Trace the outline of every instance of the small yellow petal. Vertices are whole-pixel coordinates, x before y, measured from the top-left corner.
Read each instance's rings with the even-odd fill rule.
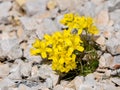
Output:
[[[77,46],[76,49],[79,51],[83,52],[84,50],[85,49],[81,46]]]
[[[34,43],[31,45],[35,48],[39,48],[40,46],[40,42],[42,42],[38,39],[36,39]]]
[[[46,58],[47,56],[46,52],[42,52],[41,54],[42,58]]]
[[[39,49],[30,49],[31,56],[32,55],[37,55],[41,53],[41,50]]]

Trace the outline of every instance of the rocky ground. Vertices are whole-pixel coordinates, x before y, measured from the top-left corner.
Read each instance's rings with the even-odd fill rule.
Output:
[[[120,33],[120,0],[0,0],[0,90],[120,90]],[[85,77],[81,76],[77,76],[71,81],[62,80],[58,84],[59,76],[60,75],[56,75],[54,71],[52,71],[50,66],[41,64],[42,59],[38,56],[30,56],[29,50],[35,38],[42,38],[45,33],[49,34],[57,30],[60,30],[62,27],[59,22],[63,15],[68,12],[72,12],[77,13],[81,15],[90,16],[94,18],[95,22],[99,29],[100,33],[96,41],[100,45],[101,49],[98,53],[101,56],[99,60],[99,68],[95,72],[90,74]]]

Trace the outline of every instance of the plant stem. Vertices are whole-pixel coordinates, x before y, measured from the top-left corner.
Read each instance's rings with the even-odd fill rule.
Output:
[[[83,66],[81,60],[80,61],[81,71],[83,74]]]

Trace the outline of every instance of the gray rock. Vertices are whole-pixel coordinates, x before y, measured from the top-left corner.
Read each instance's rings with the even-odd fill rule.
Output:
[[[9,70],[9,65],[7,64],[0,64],[0,78],[2,78],[6,77],[9,73],[10,69]]]
[[[12,67],[10,69],[10,75],[9,73],[8,78],[15,80],[16,79],[22,79],[20,73],[20,64],[16,64],[12,65]]]
[[[115,85],[103,84],[102,88],[103,86],[103,90],[119,90],[119,88],[114,86]]]
[[[118,23],[114,23],[114,27],[115,31],[120,31],[120,22],[116,22]]]
[[[113,64],[115,65],[116,64],[120,64],[120,55],[116,56],[114,56]]]
[[[48,0],[43,0],[45,1],[41,0],[29,0],[25,3],[24,7],[23,7],[26,12],[28,16],[34,15],[38,13],[44,13],[46,9],[46,5]]]
[[[25,77],[29,77],[30,76],[32,67],[30,63],[21,63],[20,70],[20,74]]]
[[[120,69],[116,69],[116,70],[111,71],[110,75],[113,76],[120,76]]]
[[[120,86],[120,79],[118,78],[111,78],[111,81],[116,84]]]
[[[33,56],[30,54],[30,50],[32,46],[31,47],[32,43],[31,42],[31,45],[30,45],[25,49],[24,54],[24,58],[25,56],[27,60],[31,61],[35,61],[35,60],[39,61],[39,64],[42,60],[43,59],[39,56]],[[35,40],[34,38],[33,40]]]
[[[81,85],[80,85],[79,89],[76,90],[94,90],[91,86],[83,84]]]
[[[5,1],[7,2],[0,3],[0,23],[8,23],[8,21],[9,11],[12,6],[12,3],[9,1]]]
[[[35,30],[39,24],[38,22],[37,24],[37,19],[35,18],[25,17],[21,17],[20,20],[22,25],[25,31],[26,30]]]
[[[100,57],[99,62],[99,67],[112,67],[114,60],[112,59],[114,59],[111,54],[107,53],[105,53]]]
[[[60,85],[58,85],[54,87],[53,90],[64,90],[64,87]]]
[[[47,19],[44,19],[41,23],[37,28],[37,29],[36,33],[39,38],[42,39],[45,33],[46,34],[51,34],[56,31],[58,31],[58,28],[55,22],[50,19],[46,18]]]
[[[50,90],[47,88],[43,88],[40,90]]]
[[[95,12],[96,5],[94,3],[90,2],[86,2],[85,4],[84,2],[84,6],[78,9],[80,10],[78,11],[80,15],[82,15],[94,17],[95,15],[94,10]]]
[[[119,39],[113,37],[109,39],[106,41],[106,46],[108,51],[113,55],[120,54],[120,44]],[[114,43],[113,44],[113,42],[114,42]]]
[[[1,45],[1,51],[3,55],[3,56],[7,56],[11,59],[9,60],[14,60],[18,58],[22,57],[22,50],[20,49],[18,39],[5,39],[0,41]],[[12,53],[11,54],[11,52],[12,52]]]
[[[2,51],[5,52],[5,53],[10,52],[11,49],[18,44],[18,40],[16,39],[5,39],[0,41],[1,45]]]
[[[110,19],[114,21],[116,23],[120,22],[120,20],[117,18],[120,18],[120,10],[118,9],[119,10],[115,10],[115,11],[110,13]]]
[[[96,83],[94,74],[88,74],[85,78],[84,84],[87,84],[91,86],[94,86],[95,84]]]
[[[18,90],[31,90],[31,88],[23,84],[20,84],[19,88],[18,86]]]
[[[56,0],[56,2],[57,2],[60,9],[61,10],[65,10],[69,8],[72,4],[69,0]]]
[[[59,77],[59,75],[56,75],[54,71],[52,71],[51,67],[47,65],[42,65],[39,70],[39,76],[44,79],[49,79],[47,78],[52,79],[50,81],[52,84],[52,86],[55,86],[57,84]],[[51,81],[52,81],[53,82],[51,82]]]
[[[14,60],[22,57],[23,53],[22,52],[22,48],[21,50],[19,46],[14,46],[14,48],[12,48],[8,54],[8,57],[12,60]]]
[[[40,39],[43,38],[43,37],[45,33],[50,34],[58,30],[58,28],[55,22],[50,19],[47,18],[43,20],[38,18],[32,18],[26,17],[22,17],[20,20],[24,29],[27,36],[32,36],[31,33],[33,34],[33,32],[35,36],[36,34]]]
[[[69,81],[61,80],[60,83],[60,85],[65,86],[69,85],[67,84],[70,83]]]
[[[101,45],[105,45],[105,38],[102,34],[98,39],[97,37],[96,43],[100,44]]]
[[[15,85],[15,83],[11,80],[7,78],[3,78],[5,79],[0,80],[0,88],[11,87]]]
[[[81,84],[83,84],[84,80],[84,77],[82,75],[81,77],[77,76],[76,78],[75,76],[74,83],[75,89],[78,90]]]
[[[108,1],[109,6],[108,10],[109,8],[109,12],[112,12],[118,9],[120,9],[120,1],[118,0],[114,0],[116,1]]]
[[[54,87],[53,90],[75,90],[75,89],[62,86],[63,85],[58,85]]]
[[[45,83],[46,83],[47,88],[52,88],[53,84],[53,82],[51,78],[47,78]]]

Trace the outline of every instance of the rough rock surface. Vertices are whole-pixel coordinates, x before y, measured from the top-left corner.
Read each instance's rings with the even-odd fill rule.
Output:
[[[120,78],[116,76],[120,76],[120,0],[0,0],[0,90],[120,90]],[[98,52],[100,57],[99,62],[99,66],[95,72],[83,77],[84,76],[76,76],[72,81],[63,80],[59,81],[60,77],[52,70],[50,65],[44,65],[40,56],[30,56],[30,50],[31,46],[35,39],[38,38],[42,39],[44,34],[50,34],[56,31],[60,30],[65,27],[59,23],[59,21],[65,13],[69,13],[70,12],[77,13],[81,15],[90,16],[95,19],[95,25],[99,28],[100,32],[96,39],[96,43],[100,45],[100,49]]]

